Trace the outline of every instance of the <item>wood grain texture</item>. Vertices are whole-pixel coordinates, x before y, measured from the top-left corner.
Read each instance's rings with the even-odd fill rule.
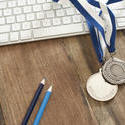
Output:
[[[47,82],[43,92],[42,93],[37,104],[33,113],[29,121],[28,125],[32,125],[34,119],[40,105],[44,96],[44,94],[48,87],[52,84],[53,86],[53,92],[42,119],[40,125],[78,125],[123,125],[125,122],[125,116],[124,118],[125,110],[124,106],[125,104],[124,96],[125,92],[125,88],[124,85],[119,87],[119,92],[113,100],[104,103],[95,101],[87,94],[86,89],[86,82],[88,78],[91,74],[96,73],[100,67],[100,65],[97,60],[94,50],[92,46],[90,37],[89,35],[79,36],[67,38],[57,39],[38,42],[15,45],[10,46],[0,47],[0,102],[1,106],[0,115],[0,125],[21,125],[21,122],[38,85],[43,76],[47,78]],[[117,56],[121,59],[125,60],[125,31],[119,31],[117,37]]]

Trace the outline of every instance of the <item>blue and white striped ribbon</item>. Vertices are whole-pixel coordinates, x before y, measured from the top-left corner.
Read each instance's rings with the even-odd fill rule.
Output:
[[[91,36],[96,53],[98,58],[99,62],[103,62],[103,61],[105,50],[103,49],[107,48],[110,53],[115,51],[115,44],[116,30],[115,17],[111,10],[109,9],[107,5],[110,4],[121,1],[123,0],[107,0],[109,1],[105,4],[102,4],[103,7],[103,5],[107,8],[107,12],[109,13],[110,20],[110,24],[111,32],[109,36],[109,34],[107,35],[111,38],[107,41],[105,31],[106,31],[105,20],[103,20],[101,16],[103,12],[99,2],[98,2],[94,0],[69,0],[78,10],[85,18],[87,21]],[[96,7],[100,9],[100,13],[99,15],[93,11],[92,6]],[[54,0],[53,1],[57,2],[60,0]]]
[[[105,53],[106,47],[107,47],[110,53],[114,52],[115,50],[115,44],[116,32],[116,28],[115,17],[114,15],[107,5],[117,2],[123,1],[121,0],[110,0],[106,3],[101,3],[94,0],[88,0],[89,3],[94,6],[98,8],[101,8],[99,16],[103,15],[101,14],[104,13],[103,10],[105,8],[102,9],[100,4],[103,4],[107,10],[109,14],[109,19],[110,17],[109,21],[107,18],[108,23],[111,23],[108,25],[108,29],[107,31],[111,30],[111,32],[105,32],[108,34],[105,34],[106,44],[106,46],[105,45],[101,35],[97,35],[96,31],[95,33],[94,31],[95,31],[94,27],[92,27],[90,23],[88,23],[89,29],[90,30],[92,31],[90,32],[94,45],[95,49],[97,50],[97,47],[100,51],[97,51],[96,51],[98,58],[98,59],[101,63],[103,60],[104,55],[105,57]],[[93,39],[93,36],[97,37]],[[95,45],[95,43],[98,43],[98,45]],[[88,20],[87,22],[89,22]],[[106,21],[105,23],[107,23]],[[98,34],[100,34],[99,32]]]

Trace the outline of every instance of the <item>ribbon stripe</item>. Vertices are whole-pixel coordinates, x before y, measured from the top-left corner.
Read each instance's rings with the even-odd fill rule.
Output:
[[[105,46],[108,50],[111,53],[115,51],[115,47],[116,31],[116,26],[115,17],[113,13],[109,8],[108,5],[118,2],[122,1],[124,0],[108,0],[106,4],[103,6],[100,5],[101,3],[97,1],[93,0],[69,0],[78,10],[85,18],[87,22],[89,30],[90,30],[90,34],[92,39],[93,45],[95,49],[99,62],[103,63],[103,59],[105,55],[105,50],[104,45],[105,43]],[[104,11],[106,7],[107,10],[109,19],[108,22],[112,23],[110,24],[111,34],[110,32],[106,34],[105,31],[106,30],[105,23],[106,23],[105,20],[103,20],[102,16],[104,16]],[[100,9],[100,11],[99,15],[93,12],[92,6],[93,6]],[[60,0],[54,0],[53,1],[57,2]],[[103,3],[101,4],[103,5]],[[96,31],[97,29],[97,33]],[[104,44],[103,42],[104,40]],[[102,8],[103,7],[105,8]]]
[[[107,42],[109,41],[105,41],[105,40],[104,36],[102,36],[104,39],[106,45],[109,52],[111,53],[115,51],[115,44],[116,32],[116,28],[115,17],[111,10],[108,8],[108,5],[107,8],[109,13],[110,19],[112,26],[112,33],[110,38],[110,42],[109,46]],[[94,6],[98,8],[102,8],[100,6],[100,3],[96,1],[92,0],[88,0],[89,3]],[[105,54],[104,51],[105,53],[105,48],[100,48],[103,54],[101,58],[100,56],[101,59],[98,61],[101,62],[102,62]],[[102,11],[101,9],[100,12],[99,16],[101,16],[103,12]],[[99,42],[100,37],[97,41],[93,41],[96,43],[97,42]],[[90,34],[92,35],[91,31]],[[96,36],[97,38],[97,35]],[[97,55],[98,57],[98,54]]]

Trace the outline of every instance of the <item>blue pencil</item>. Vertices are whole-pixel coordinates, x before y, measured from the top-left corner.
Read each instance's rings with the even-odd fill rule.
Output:
[[[42,103],[37,114],[35,119],[33,125],[39,125],[39,123],[44,111],[49,99],[52,92],[52,86],[50,86],[50,87],[47,91],[45,95]]]
[[[22,122],[22,125],[27,125],[29,119],[36,104],[38,99],[45,84],[45,77],[41,82],[37,90],[36,91],[34,96],[29,106],[29,108],[28,108],[24,118]]]

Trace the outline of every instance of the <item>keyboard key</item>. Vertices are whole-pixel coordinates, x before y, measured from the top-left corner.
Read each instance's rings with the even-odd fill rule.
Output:
[[[36,3],[36,0],[27,0],[28,5],[32,5]]]
[[[30,39],[32,38],[31,34],[31,30],[24,30],[26,31],[21,31],[20,33],[21,37],[20,35],[21,39],[21,40]]]
[[[53,25],[60,25],[61,23],[61,19],[59,18],[54,18],[53,21]]]
[[[69,15],[74,15],[75,13],[74,9],[73,8],[70,8],[66,9],[66,14]]]
[[[57,17],[60,17],[65,15],[65,11],[61,9],[60,10],[56,10],[56,13]]]
[[[35,17],[34,13],[30,13],[26,15],[27,22],[28,21],[30,21],[35,19]]]
[[[16,7],[16,1],[8,1],[8,7]]]
[[[51,25],[51,21],[48,19],[46,19],[42,21],[43,26],[46,26],[44,27],[49,26]]]
[[[125,17],[123,18],[117,18],[117,22],[119,23],[120,22],[125,22]]]
[[[70,24],[71,22],[71,17],[63,17],[63,24]]]
[[[23,7],[23,12],[26,13],[30,13],[32,11],[32,7],[30,6],[27,6]]]
[[[46,14],[47,18],[51,18],[55,16],[54,13],[54,11],[47,11]]]
[[[11,23],[15,23],[15,16],[8,16],[7,18],[6,16],[6,21],[8,24]]]
[[[41,25],[40,21],[32,21],[32,24],[33,28],[39,28]]]
[[[0,26],[0,33],[9,32],[10,32],[10,25],[2,25],[4,26]]]
[[[10,39],[11,41],[15,41],[19,40],[19,32],[11,32],[10,35]]]
[[[43,19],[45,17],[43,12],[40,12],[36,13],[37,20],[38,19]]]
[[[120,10],[120,13],[122,17],[125,17],[125,8],[124,10]]]
[[[0,18],[0,25],[3,24],[5,24],[5,18]]]
[[[36,12],[41,11],[41,5],[34,5],[33,7],[33,11]]]
[[[50,10],[51,8],[51,4],[50,3],[46,3],[44,4],[43,5],[43,10]]]
[[[17,31],[21,29],[21,24],[19,23],[14,23],[16,24],[12,24],[12,31]]]
[[[7,2],[0,2],[0,9],[3,9],[7,7]]]
[[[114,13],[116,18],[119,17],[125,17],[125,8],[124,10],[120,9],[122,10],[113,10],[113,14]]]
[[[2,10],[0,10],[0,16],[4,15],[2,14]]]
[[[8,16],[12,15],[12,10],[10,9],[4,9],[3,13],[4,11],[4,16]]]
[[[67,8],[72,6],[71,5],[68,1],[66,4],[62,4],[63,8]]]
[[[71,33],[82,32],[83,30],[83,28],[82,24],[72,24],[68,25],[65,25],[53,27],[45,28],[35,29],[33,30],[34,38],[44,37],[57,35]]]
[[[9,36],[9,34],[7,33],[3,33],[5,34],[0,34],[0,43],[8,42]]]
[[[45,0],[37,0],[37,3],[45,3],[47,1]]]
[[[73,22],[76,23],[81,22],[81,15],[75,15],[71,18],[73,18]]]
[[[13,13],[16,14],[21,14],[22,12],[21,8],[17,7],[13,9]]]
[[[18,1],[18,6],[22,6],[26,5],[26,0],[18,0],[17,3]]]
[[[61,7],[61,5],[57,3],[53,3],[53,9],[60,9]]]
[[[25,21],[25,15],[23,13],[22,15],[18,15],[16,16],[17,22],[21,22]]]
[[[31,23],[29,22],[25,22],[23,23],[22,24],[22,29],[30,29],[31,27]]]
[[[125,22],[119,22],[118,25],[120,27],[125,27]]]
[[[118,9],[124,9],[125,7],[125,1],[124,0],[122,1],[117,3],[111,4],[110,3],[109,7],[111,10]]]
[[[46,0],[46,2],[52,2],[52,0]]]

